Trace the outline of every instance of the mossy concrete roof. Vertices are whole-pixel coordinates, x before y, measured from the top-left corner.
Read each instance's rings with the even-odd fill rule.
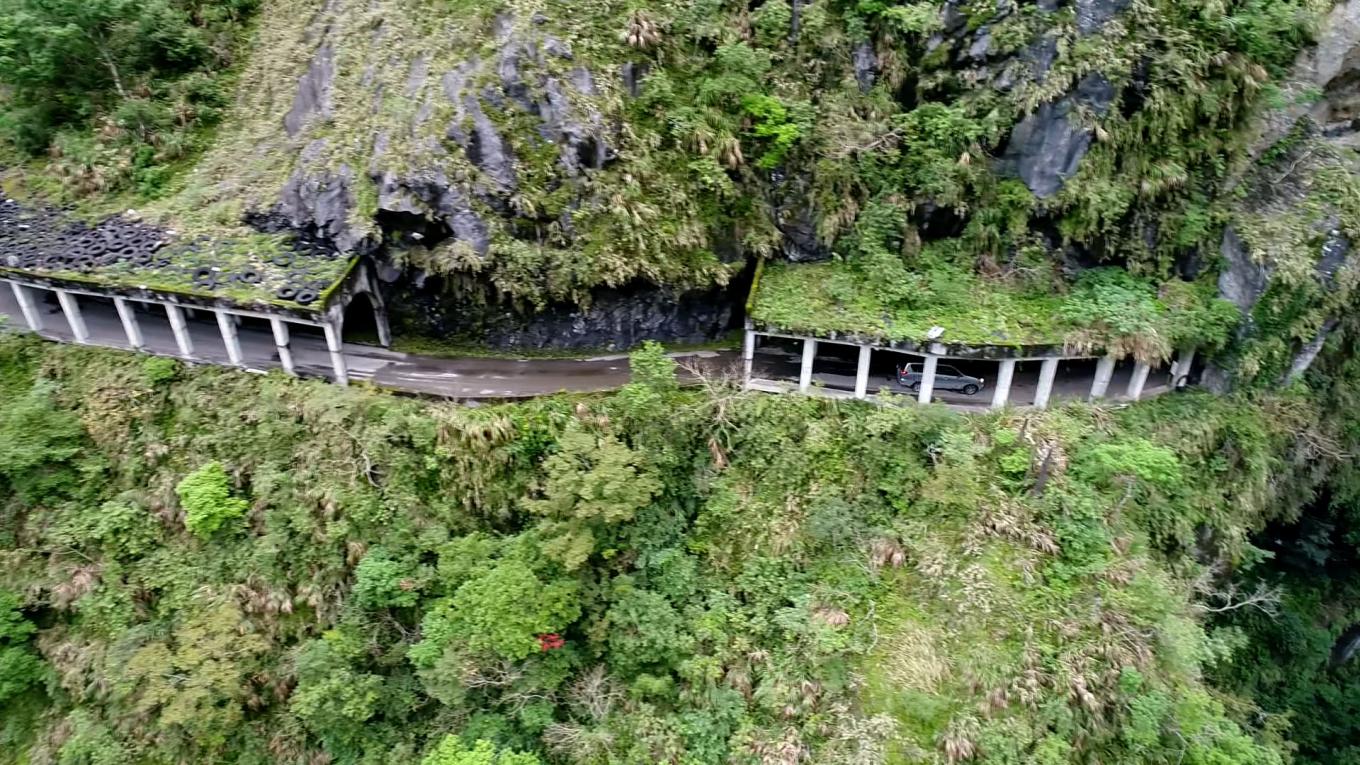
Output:
[[[764,268],[756,289],[750,317],[761,326],[816,336],[853,336],[867,340],[913,343],[925,343],[933,327],[943,327],[941,342],[1014,347],[1062,346],[1068,329],[1057,317],[1061,299],[1052,295],[1028,295],[1000,289],[980,289],[970,292],[972,299],[963,306],[923,300],[897,306],[886,304],[853,270],[838,262],[798,265],[772,264]]]
[[[236,232],[222,237],[184,236],[119,215],[91,226],[56,210],[23,205],[0,194],[0,273],[31,282],[147,298],[164,297],[195,304],[231,305],[303,315],[323,312],[331,295],[351,270],[356,260],[322,241],[294,233]]]
[[[919,296],[908,290],[886,290],[852,262],[832,261],[809,264],[770,264],[762,269],[754,285],[749,314],[755,326],[766,331],[898,346],[913,349],[944,344],[952,355],[989,357],[1131,355],[1148,362],[1168,359],[1177,348],[1221,346],[1241,318],[1232,305],[1217,299],[1212,279],[1185,282],[1177,279],[1158,284],[1115,268],[1094,269],[1074,284],[1047,289],[1014,285],[955,268],[908,274]],[[932,328],[943,329],[932,338]]]

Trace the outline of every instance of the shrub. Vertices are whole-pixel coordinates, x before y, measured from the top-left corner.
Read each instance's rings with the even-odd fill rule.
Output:
[[[143,371],[148,382],[154,385],[159,385],[173,381],[178,377],[180,369],[180,363],[175,359],[157,356],[152,356],[145,359],[143,363]]]
[[[69,490],[77,481],[69,467],[76,456],[80,454],[83,428],[79,420],[69,412],[58,408],[52,386],[41,382],[25,393],[0,404],[0,488],[8,482],[17,494],[32,498],[53,496]]]
[[[491,741],[479,740],[472,748],[468,748],[457,735],[448,735],[422,759],[422,765],[541,765],[539,758],[531,754],[497,748]]]
[[[185,477],[175,488],[186,513],[185,520],[186,528],[197,537],[208,538],[227,522],[244,517],[249,505],[245,500],[231,496],[228,476],[220,462],[211,462],[202,466]]]

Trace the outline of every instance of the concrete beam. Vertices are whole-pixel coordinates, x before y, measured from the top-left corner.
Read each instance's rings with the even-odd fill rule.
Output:
[[[144,346],[143,336],[133,307],[125,298],[115,297],[114,303],[124,330],[129,346],[135,350],[142,350]]]
[[[369,293],[369,298],[374,310],[375,316],[375,323],[380,345],[385,348],[390,348],[392,344],[390,325],[386,309],[385,304],[376,297],[376,293]]]
[[[871,362],[872,346],[866,345],[862,345],[859,349],[859,353],[854,398],[861,399],[867,398],[867,388]]]
[[[1089,396],[1090,401],[1105,397],[1113,377],[1117,361],[1114,356],[1104,356],[1098,361]]]
[[[1047,408],[1050,400],[1060,361],[1058,358],[1048,358],[1043,361],[1041,368],[1033,403],[1034,407],[1041,409]]]
[[[753,371],[753,361],[757,338],[755,332],[748,326],[744,333],[743,348],[743,387],[748,386],[752,377]]]
[[[1150,372],[1150,367],[1147,363],[1139,361],[1135,365],[1127,389],[1126,394],[1128,398],[1135,401],[1140,399]]]
[[[1183,388],[1187,383],[1189,375],[1193,366],[1196,350],[1192,347],[1187,349],[1182,349],[1179,353],[1176,361],[1172,367],[1172,388]]]
[[[996,409],[1003,408],[1008,402],[1017,360],[1009,359],[999,362],[998,376],[995,382],[991,408]]]
[[[188,360],[194,358],[194,346],[188,330],[184,309],[177,305],[166,302],[164,305],[176,342],[181,357]]]
[[[15,282],[9,282],[16,300],[20,306],[24,319],[30,330],[36,333],[42,331],[43,327],[42,316],[35,299],[32,290],[28,287]]]
[[[55,290],[64,315],[76,343],[83,344],[88,344],[89,340],[88,330],[80,310],[77,297],[64,290]]]
[[[334,372],[334,383],[344,386],[349,382],[346,362],[344,356],[339,332],[334,323],[327,323],[324,328],[327,345],[330,355]]]
[[[922,404],[928,404],[932,401],[935,379],[938,365],[939,357],[934,355],[927,355],[924,360],[922,376],[919,387],[918,396],[918,402]]]
[[[809,390],[812,382],[813,367],[817,345],[817,340],[810,338],[805,338],[803,348],[799,382],[799,391],[805,393]]]
[[[290,375],[296,375],[290,344],[290,333],[286,323],[279,318],[271,318],[270,323],[280,361],[284,371]]]
[[[373,269],[365,262],[360,262],[356,267],[354,275],[356,294],[365,294],[374,313],[374,319],[380,345],[390,349],[392,342],[390,326],[387,309],[381,291],[379,282],[375,277]]]
[[[214,311],[230,364],[238,367],[243,366],[243,357],[239,340],[237,325],[231,314],[221,310]]]

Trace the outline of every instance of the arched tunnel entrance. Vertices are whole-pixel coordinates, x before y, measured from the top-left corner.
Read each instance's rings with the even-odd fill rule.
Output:
[[[345,341],[369,344],[380,345],[376,307],[368,294],[364,293],[355,294],[346,308],[343,315],[343,333]]]
[[[340,330],[343,342],[376,345],[390,348],[391,340],[385,309],[380,299],[375,298],[370,291],[364,290],[355,293],[349,298],[341,318]]]

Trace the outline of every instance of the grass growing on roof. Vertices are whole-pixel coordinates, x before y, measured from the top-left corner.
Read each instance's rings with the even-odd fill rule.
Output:
[[[1169,357],[1177,347],[1221,345],[1237,318],[1230,305],[1214,297],[1210,283],[1169,282],[1160,286],[1117,269],[1096,269],[1085,273],[1066,293],[1012,285],[944,265],[917,272],[904,272],[907,284],[886,285],[853,260],[800,265],[770,264],[765,270],[753,303],[752,318],[768,327],[816,335],[834,333],[893,341],[925,341],[932,326],[944,327],[941,342],[1001,346],[1061,345],[1080,353],[1104,349],[1151,360]]]

